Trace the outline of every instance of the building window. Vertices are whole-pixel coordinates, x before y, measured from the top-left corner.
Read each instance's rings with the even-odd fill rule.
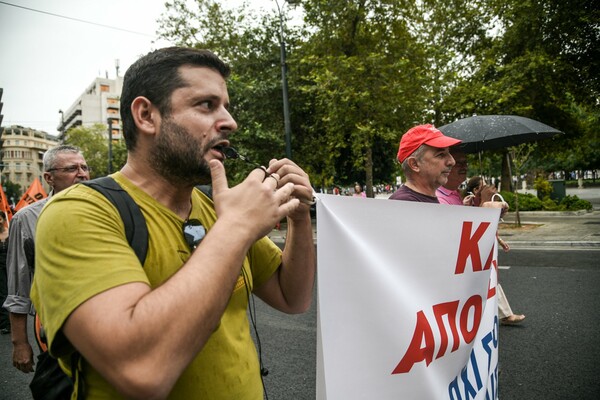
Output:
[[[109,92],[110,90],[110,89],[109,85],[101,84],[100,87],[100,91],[103,92]]]

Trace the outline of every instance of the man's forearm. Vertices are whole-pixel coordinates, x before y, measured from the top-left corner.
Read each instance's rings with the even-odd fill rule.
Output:
[[[13,352],[12,359],[14,367],[25,373],[33,372],[34,361],[33,360],[33,350],[28,340],[27,329],[27,318],[28,314],[22,314],[10,312],[9,316],[11,323],[11,335],[13,346]]]
[[[284,249],[280,274],[280,281],[281,289],[286,300],[291,309],[288,312],[296,313],[305,312],[310,306],[312,299],[312,292],[314,284],[316,266],[315,245],[314,247],[312,224],[309,216],[305,219],[300,221],[288,219],[288,229],[285,248]]]
[[[11,324],[11,337],[13,345],[23,344],[25,343],[29,344],[27,332],[27,314],[21,314],[10,312],[9,316]]]

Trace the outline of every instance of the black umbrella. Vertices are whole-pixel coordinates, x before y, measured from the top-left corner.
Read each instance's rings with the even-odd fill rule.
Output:
[[[441,131],[448,136],[462,140],[461,148],[467,153],[475,153],[485,150],[491,150],[515,146],[524,143],[551,137],[562,132],[552,127],[537,121],[523,117],[511,115],[483,115],[464,118],[438,128]]]

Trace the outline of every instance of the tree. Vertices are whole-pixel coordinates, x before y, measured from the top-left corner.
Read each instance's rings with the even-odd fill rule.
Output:
[[[539,143],[538,151],[531,155],[532,162],[554,167],[596,165],[598,136],[594,123],[598,121],[598,12],[590,0],[425,0],[418,2],[406,0],[303,0],[304,19],[302,27],[289,27],[285,24],[294,161],[303,166],[319,186],[342,185],[365,181],[370,196],[373,182],[390,182],[399,169],[394,161],[400,135],[418,123],[432,122],[438,125],[475,114],[516,114],[542,121],[565,132],[564,138]],[[212,0],[171,0],[161,22],[161,36],[181,45],[209,48],[231,64],[233,73],[228,83],[234,116],[241,127],[231,141],[244,154],[261,164],[284,155],[283,125],[278,34],[279,18],[274,9],[256,14],[244,6],[233,11]],[[228,173],[235,183],[246,175],[248,166],[243,164],[228,165]]]
[[[14,201],[15,203],[19,200],[23,193],[23,191],[20,184],[11,182],[10,180],[6,180],[2,182],[7,200],[10,202]]]
[[[311,111],[305,123],[305,135],[314,139],[309,141],[313,166],[318,158],[322,182],[331,184],[334,179],[348,184],[363,174],[369,198],[373,196],[373,178],[390,183],[394,157],[400,135],[417,122],[422,121],[425,105],[427,76],[424,72],[424,57],[406,22],[414,11],[413,1],[327,1],[303,1],[306,29],[313,33],[298,52],[300,58],[300,86]],[[381,172],[380,176],[374,177],[374,171]],[[384,151],[374,153],[376,147]]]
[[[512,174],[516,175],[517,179],[516,185],[514,187],[515,203],[516,225],[521,228],[521,222],[519,210],[519,199],[517,191],[518,191],[519,180],[526,164],[529,160],[531,155],[536,148],[536,144],[526,143],[509,148],[509,153],[510,157],[506,157],[509,163],[512,159],[513,170],[512,168]]]
[[[91,127],[80,126],[73,128],[66,132],[64,143],[80,147],[87,163],[91,168],[91,178],[107,175],[108,165],[108,146],[107,129],[106,125],[100,124],[95,124]],[[126,163],[126,150],[124,141],[120,140],[113,140],[112,147],[112,152],[113,156],[112,163],[112,171],[117,171]]]
[[[443,108],[447,114],[462,117],[474,114],[515,114],[541,121],[563,131],[565,135],[554,140],[547,140],[539,143],[539,151],[532,155],[532,160],[559,169],[564,168],[566,160],[576,157],[579,161],[572,160],[570,164],[584,164],[583,153],[573,152],[574,148],[588,147],[584,143],[598,141],[588,139],[594,133],[581,122],[598,114],[598,75],[590,73],[598,70],[599,32],[597,28],[599,13],[590,0],[526,0],[482,1],[481,6],[494,16],[497,23],[490,41],[473,35],[472,40],[489,44],[468,49],[468,56],[473,58],[477,67],[457,85],[444,100]],[[582,119],[582,113],[591,116]]]

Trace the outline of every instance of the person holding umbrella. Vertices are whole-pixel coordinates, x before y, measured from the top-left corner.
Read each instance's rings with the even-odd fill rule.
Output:
[[[467,155],[457,146],[450,147],[450,153],[455,160],[455,165],[448,176],[447,183],[439,187],[436,191],[436,195],[440,203],[440,204],[459,205],[463,205],[463,196],[459,189],[460,185],[467,180],[466,179],[468,170]]]
[[[501,203],[491,201],[494,195],[497,191],[494,185],[486,185],[485,181],[482,177],[477,176],[470,178],[467,183],[466,192],[472,194],[465,195],[464,204],[468,206],[481,206],[485,207],[489,204],[507,204],[503,202]],[[513,325],[520,324],[525,319],[525,315],[514,313],[499,282],[497,286],[498,300],[498,312],[501,325]],[[506,252],[510,251],[510,247],[497,233],[497,240],[499,245]],[[509,206],[506,206],[506,212]]]

